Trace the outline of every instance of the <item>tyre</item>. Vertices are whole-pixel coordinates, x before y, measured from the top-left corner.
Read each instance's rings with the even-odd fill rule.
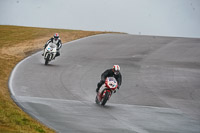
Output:
[[[99,99],[98,101],[97,95],[95,99],[96,104],[99,104]]]
[[[50,54],[48,54],[47,58],[45,60],[45,65],[47,65],[49,61],[50,57]]]
[[[109,97],[109,93],[110,92],[106,91],[105,95],[101,101],[101,105],[104,106],[106,103]]]

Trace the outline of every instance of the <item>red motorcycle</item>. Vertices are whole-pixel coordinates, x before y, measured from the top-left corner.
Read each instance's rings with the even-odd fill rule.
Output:
[[[118,84],[115,78],[113,77],[107,77],[104,84],[103,84],[99,90],[99,92],[97,94],[95,102],[98,104],[103,105],[103,107],[110,98],[113,92],[116,92],[116,88],[118,87]]]

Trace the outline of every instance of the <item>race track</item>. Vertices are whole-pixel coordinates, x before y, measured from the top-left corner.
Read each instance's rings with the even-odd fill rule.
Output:
[[[147,133],[200,133],[200,43],[200,39],[145,36],[137,36],[126,34],[102,34],[77,40],[63,45],[60,56],[45,67],[43,58],[39,52],[27,58],[18,64],[13,71],[10,78],[9,83],[11,94],[16,103],[26,112],[43,123],[59,132],[66,133]],[[115,63],[120,65],[123,78],[122,85],[119,91],[113,95],[104,108],[95,104],[95,91],[97,82],[99,82],[101,73],[105,70],[112,67]]]

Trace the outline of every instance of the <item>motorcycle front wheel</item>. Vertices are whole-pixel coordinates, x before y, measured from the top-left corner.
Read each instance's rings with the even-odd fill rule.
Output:
[[[102,99],[101,101],[101,105],[104,106],[106,103],[109,97],[109,93],[110,92],[106,91],[105,95]]]
[[[50,58],[50,54],[48,54],[47,58],[45,60],[45,65],[49,65],[48,64]]]

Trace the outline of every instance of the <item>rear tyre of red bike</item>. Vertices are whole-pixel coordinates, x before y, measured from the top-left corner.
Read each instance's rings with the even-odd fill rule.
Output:
[[[99,99],[98,101],[97,95],[95,99],[96,104],[99,104]]]

